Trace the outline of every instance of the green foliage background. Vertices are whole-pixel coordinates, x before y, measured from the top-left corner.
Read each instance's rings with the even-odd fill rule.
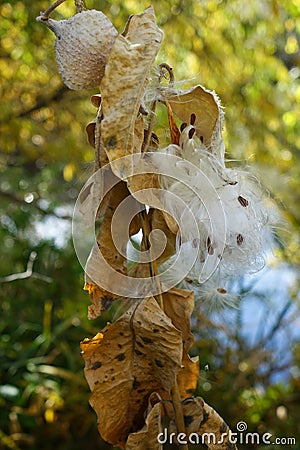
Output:
[[[0,31],[1,49],[0,72],[1,105],[0,112],[0,235],[1,243],[0,277],[24,271],[31,251],[37,252],[34,270],[51,278],[51,283],[32,278],[1,284],[0,341],[1,378],[0,395],[0,447],[6,449],[58,449],[106,448],[98,436],[95,415],[88,405],[89,392],[83,376],[83,365],[79,350],[79,341],[94,334],[113,316],[109,313],[91,324],[86,318],[88,295],[82,292],[83,274],[72,247],[70,233],[72,206],[85,180],[91,172],[93,149],[88,145],[84,128],[94,118],[95,110],[88,98],[97,91],[71,91],[64,87],[57,71],[53,47],[54,35],[34,19],[50,5],[48,1],[13,1],[0,3]],[[300,0],[254,0],[250,2],[239,0],[153,0],[158,23],[166,35],[157,62],[168,62],[173,68],[177,79],[192,85],[199,83],[219,94],[226,113],[225,137],[229,159],[236,159],[253,167],[280,205],[284,219],[276,258],[296,269],[299,265],[300,179]],[[236,332],[230,332],[230,323],[224,322],[225,328],[211,319],[205,319],[199,314],[195,323],[198,337],[194,352],[199,354],[204,366],[207,361],[214,369],[212,375],[203,370],[199,384],[199,393],[218,410],[232,427],[240,420],[245,420],[253,430],[273,432],[277,436],[296,436],[300,445],[299,343],[296,338],[290,344],[293,356],[285,383],[272,383],[270,374],[280,370],[273,361],[277,349],[269,345],[266,358],[261,360],[258,345],[250,347],[239,330],[239,315],[234,317]],[[130,14],[141,12],[149,4],[146,0],[87,1],[87,8],[102,9],[121,33]],[[298,280],[281,304],[293,304],[293,319],[298,317]],[[57,19],[68,17],[76,11],[72,2],[67,0],[52,16]],[[273,334],[288,325],[282,309],[282,315]],[[261,376],[261,364],[268,364],[269,376]],[[266,292],[261,298],[269,306],[270,294]],[[280,406],[284,406],[285,415],[279,416]]]

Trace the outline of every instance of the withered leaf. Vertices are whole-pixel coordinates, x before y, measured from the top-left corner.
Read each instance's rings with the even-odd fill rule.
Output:
[[[151,231],[156,229],[161,230],[164,234],[166,238],[166,246],[164,252],[158,257],[156,263],[158,267],[171,256],[175,253],[176,241],[176,236],[172,233],[167,225],[162,211],[153,208],[151,216]],[[151,240],[151,245],[155,246],[156,242],[155,243],[155,237]]]
[[[136,303],[114,323],[108,325],[94,338],[84,340],[81,344],[85,366],[85,375],[92,393],[90,402],[98,417],[98,429],[103,439],[122,448],[129,434],[142,428],[144,421],[143,414],[147,406],[149,395],[153,392],[163,393],[169,391],[174,384],[177,372],[180,366],[182,353],[182,339],[181,334],[172,324],[170,320],[159,307],[155,299],[151,297]]]
[[[155,170],[152,166],[152,171],[147,172],[145,167],[142,166],[143,163],[140,161],[138,166],[141,173],[130,177],[128,177],[128,181],[127,185],[129,190],[136,199],[140,202],[162,211],[163,216],[166,224],[172,234],[176,235],[178,231],[178,225],[174,218],[164,210],[163,204],[161,200],[162,193],[162,189],[159,180],[159,175],[153,171]]]
[[[162,407],[160,401],[151,408],[146,418],[144,427],[139,431],[135,433],[131,433],[128,437],[126,444],[125,450],[162,450],[162,445],[158,441],[157,436],[162,432],[161,417],[161,413]]]
[[[160,47],[163,35],[161,30],[157,27],[153,8],[149,7],[142,13],[131,18],[127,26],[126,37],[119,35],[116,40],[110,54],[100,88],[102,96],[102,109],[104,118],[101,124],[101,140],[106,151],[110,162],[115,162],[113,169],[116,174],[122,178],[131,174],[130,166],[126,167],[124,160],[119,163],[115,161],[122,157],[141,151],[143,139],[143,132],[141,140],[137,135],[141,136],[141,125],[136,123],[143,95],[153,61]],[[137,126],[139,131],[136,131]]]
[[[162,41],[163,36],[163,32],[157,27],[156,22],[155,13],[153,7],[149,5],[142,13],[130,16],[125,27],[125,31],[121,34],[126,37],[130,42],[134,44],[138,44],[141,42],[146,42],[151,41],[159,43]]]
[[[156,194],[156,193],[160,188],[158,177],[157,173],[146,173],[142,172],[128,178],[128,189],[136,199],[142,203],[157,207],[161,206],[159,199]]]
[[[205,403],[201,397],[197,397],[195,398],[188,398],[182,402],[182,406],[185,422],[185,426],[187,437],[192,433],[197,433],[199,430],[204,419],[204,415],[203,408]],[[174,418],[174,411],[171,404],[165,403],[164,407],[166,414],[170,417],[171,421],[169,425],[169,433],[176,432],[176,426]]]
[[[110,291],[98,282],[100,275],[105,278],[106,274],[109,278],[110,286],[114,287],[114,281],[112,277],[115,271],[127,275],[127,267],[126,248],[130,236],[136,234],[140,228],[140,222],[138,216],[134,216],[132,220],[124,214],[123,218],[125,222],[113,220],[116,209],[121,204],[123,200],[129,197],[132,202],[137,202],[130,195],[125,182],[120,181],[112,187],[112,188],[104,198],[103,203],[104,207],[101,217],[102,220],[97,237],[97,247],[94,247],[91,252],[85,268],[86,274],[86,286],[93,304],[89,309],[89,318],[94,319],[104,311],[114,299],[119,297]],[[94,208],[93,203],[99,201],[98,194],[91,189],[89,196],[85,200],[82,206],[83,213],[87,209]],[[101,261],[97,256],[99,249],[103,258],[103,265],[101,265]],[[106,262],[114,270],[107,272]],[[131,213],[130,207],[127,212]],[[128,230],[125,226],[128,225]],[[115,245],[118,244],[118,249]],[[94,287],[98,285],[98,288]]]
[[[86,275],[86,282],[83,289],[88,291],[92,304],[88,308],[88,319],[93,320],[100,316],[105,310],[109,309],[115,299],[120,298],[114,294],[104,290],[97,285],[91,282],[89,283],[87,282],[88,278]]]
[[[172,321],[173,325],[182,332],[183,346],[182,366],[178,372],[177,381],[178,386],[182,400],[192,396],[195,392],[197,385],[199,374],[199,364],[198,357],[190,358],[188,351],[193,344],[194,338],[190,328],[190,318],[194,308],[194,292],[180,289],[174,288],[162,294],[163,296],[164,308],[165,312]]]
[[[236,445],[231,442],[230,435],[230,429],[226,423],[220,415],[210,406],[204,402],[203,403],[203,414],[206,419],[202,422],[198,433],[202,435],[204,434],[213,433],[216,438],[216,443],[211,444],[207,447],[211,450],[237,450]],[[204,400],[199,397],[198,398],[203,401]]]
[[[163,211],[164,218],[168,227],[172,233],[176,235],[178,232],[179,228],[178,224],[174,218],[169,214],[167,212]]]
[[[119,181],[111,190],[111,194],[109,198],[109,204],[103,217],[103,220],[98,233],[97,240],[98,246],[106,261],[116,270],[126,275],[127,271],[126,247],[130,235],[136,234],[140,228],[140,223],[137,216],[135,216],[129,225],[126,217],[123,217],[124,223],[115,221],[112,223],[116,209],[122,202],[126,198],[130,196],[127,186],[125,182]],[[119,252],[115,245],[115,241],[116,242],[120,243]],[[126,232],[126,225],[129,226],[129,236]]]
[[[188,439],[192,433],[193,435],[191,442],[197,443],[195,436],[196,435],[200,436],[198,442],[205,444],[209,450],[237,450],[237,447],[231,442],[230,435],[230,430],[228,426],[221,416],[200,397],[189,398],[182,402],[183,411],[186,428],[186,432]],[[169,425],[169,434],[176,431],[176,426],[174,420],[174,415],[172,409],[166,403],[165,408],[166,412],[172,420]]]
[[[182,332],[182,336],[184,348],[187,350],[190,348],[194,341],[193,335],[190,329],[190,318],[194,308],[194,292],[186,290],[174,288],[164,293],[163,292],[164,310],[167,315],[171,320],[174,326]]]
[[[199,377],[199,360],[198,356],[191,358],[188,354],[186,350],[183,350],[182,366],[178,372],[177,378],[177,382],[180,393],[181,399],[184,400],[194,395],[196,390]]]

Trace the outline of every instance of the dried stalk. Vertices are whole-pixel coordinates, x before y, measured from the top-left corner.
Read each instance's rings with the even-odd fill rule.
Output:
[[[40,16],[39,19],[43,21],[47,21],[51,12],[64,2],[66,1],[64,0],[57,0],[56,2],[51,5],[48,9],[43,12],[40,12]]]
[[[155,100],[152,105],[150,115],[150,119],[148,128],[146,132],[145,138],[142,147],[142,152],[147,152],[151,141],[152,133],[154,127],[155,117],[155,111],[157,102]]]
[[[175,421],[177,429],[177,433],[186,433],[181,398],[177,382],[176,380],[171,390],[171,394],[174,411]],[[149,215],[142,211],[141,214],[141,220],[143,232],[142,250],[150,249],[150,256],[151,254],[151,247],[149,237],[151,230],[149,219]],[[158,278],[158,270],[156,262],[152,257],[149,266],[150,276]],[[164,310],[163,297],[159,289],[159,293],[156,297],[158,303],[162,310]],[[188,450],[188,444],[179,444],[180,450]]]
[[[175,383],[171,390],[172,401],[173,405],[175,421],[177,430],[177,434],[182,433],[186,436],[186,432],[184,420],[184,416],[182,406],[181,398],[177,382],[176,380]],[[188,444],[178,444],[180,450],[188,450]]]

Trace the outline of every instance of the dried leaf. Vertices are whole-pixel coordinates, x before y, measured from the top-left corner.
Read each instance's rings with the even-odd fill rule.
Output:
[[[153,172],[143,172],[140,165],[140,169],[143,173],[128,177],[128,189],[136,199],[140,202],[144,204],[151,205],[151,207],[161,210],[166,224],[172,234],[176,235],[178,231],[178,225],[174,218],[164,211],[164,208],[160,198],[162,193],[162,191],[159,180],[159,175]]]
[[[131,433],[128,437],[126,444],[125,450],[161,450],[163,449],[162,445],[158,441],[157,436],[162,432],[161,417],[161,413],[162,407],[160,402],[154,405],[148,413],[145,423],[144,427],[139,431],[135,433]]]
[[[177,235],[179,228],[178,224],[174,218],[169,214],[167,212],[163,211],[164,218],[168,227],[170,230],[174,235]]]
[[[172,321],[173,325],[182,332],[183,346],[182,364],[177,376],[177,382],[182,400],[192,396],[196,390],[199,374],[199,364],[198,357],[190,358],[188,353],[189,348],[193,345],[194,339],[190,329],[190,318],[194,308],[194,292],[175,288],[162,294],[163,296],[164,308],[165,312]]]
[[[97,285],[93,283],[88,283],[87,281],[88,277],[86,277],[86,283],[83,289],[88,291],[92,304],[88,308],[88,319],[93,320],[100,316],[105,310],[109,309],[115,299],[119,298],[112,293],[109,292],[102,289]]]
[[[177,382],[180,393],[181,399],[184,400],[194,395],[196,390],[199,377],[199,360],[198,356],[191,358],[188,354],[186,350],[183,351],[182,366],[178,373],[177,378]]]
[[[128,178],[128,189],[136,199],[142,203],[157,207],[162,206],[156,194],[156,190],[160,190],[160,183],[159,185],[158,175],[154,173],[140,173]]]
[[[143,414],[146,409],[149,395],[153,392],[163,393],[170,390],[175,381],[176,374],[180,366],[182,351],[182,341],[181,334],[172,324],[170,320],[159,307],[154,298],[147,298],[134,305],[121,317],[114,323],[106,326],[103,331],[92,339],[86,339],[81,344],[85,366],[85,375],[92,392],[91,403],[98,416],[98,429],[103,439],[115,445],[123,446],[130,432],[138,431],[144,424]]]
[[[127,26],[126,37],[119,35],[116,40],[109,57],[101,84],[103,119],[101,126],[101,139],[108,156],[110,163],[124,156],[141,151],[142,140],[137,137],[140,132],[141,125],[136,123],[145,88],[152,64],[161,44],[163,34],[156,24],[153,8],[149,7],[141,14],[132,16]],[[133,172],[123,162],[114,164],[113,169],[118,176],[123,177],[125,173],[129,175]]]
[[[200,396],[195,398],[189,398],[182,402],[183,411],[186,428],[186,433],[187,439],[191,437],[190,443],[203,443],[209,450],[237,450],[237,448],[234,444],[230,442],[230,430],[228,426],[216,411],[207,404],[204,401]],[[169,435],[172,433],[176,433],[176,425],[174,419],[174,414],[172,409],[169,404],[165,404],[165,410],[167,414],[171,419],[168,430]],[[197,441],[195,436],[198,435],[199,439]]]
[[[189,398],[183,401],[182,404],[183,411],[185,423],[186,433],[188,437],[192,433],[197,433],[199,430],[204,419],[204,415],[203,408],[205,403],[201,397],[195,398]],[[174,412],[172,406],[166,403],[164,406],[166,414],[168,415],[171,420],[169,427],[169,433],[176,432],[176,426],[174,418]]]
[[[151,41],[155,42],[160,43],[163,37],[163,32],[158,28],[156,24],[156,20],[154,10],[152,6],[150,6],[141,13],[136,15],[131,15],[126,23],[124,32],[121,34],[125,37],[133,44],[138,44],[142,42],[146,42]]]
[[[193,335],[190,329],[190,318],[194,308],[194,292],[180,289],[174,288],[164,293],[163,292],[164,310],[167,315],[171,320],[174,326],[182,332],[183,346],[186,351],[193,345],[194,339]]]
[[[125,182],[120,182],[112,188],[108,208],[107,208],[101,225],[98,233],[97,240],[98,246],[106,261],[116,270],[127,275],[127,268],[126,249],[129,236],[124,233],[127,224],[126,217],[123,218],[125,222],[114,222],[112,227],[112,222],[116,208],[120,205],[122,201],[130,195]],[[135,217],[131,223],[131,233],[129,229],[129,235],[136,234],[140,228],[138,217]],[[120,245],[119,249],[116,248],[115,244],[116,240]]]
[[[203,143],[210,148],[215,128],[216,128],[218,120],[223,123],[223,113],[216,95],[212,92],[200,86],[196,86],[189,90],[176,92],[172,89],[166,89],[163,91],[163,95],[170,105],[173,111],[182,122],[190,123],[191,114],[194,113],[196,116],[196,120],[194,125],[198,137],[203,137]]]
[[[157,258],[156,262],[157,266],[159,266],[175,253],[176,249],[176,235],[171,232],[165,220],[164,215],[159,209],[152,210],[151,221],[150,225],[152,231],[156,229],[161,230],[164,234],[166,238],[166,246],[164,252]],[[155,234],[151,241],[151,245],[155,246],[156,243],[155,238]],[[159,235],[156,239],[160,239]],[[158,241],[157,246],[160,245]],[[154,252],[155,255],[155,249]]]
[[[94,247],[91,252],[85,268],[86,274],[86,286],[93,304],[89,309],[89,318],[94,319],[106,309],[113,300],[120,297],[108,290],[109,286],[114,287],[114,280],[112,276],[115,272],[127,275],[127,267],[126,248],[130,236],[136,234],[140,228],[140,222],[137,215],[132,219],[124,213],[123,218],[124,221],[113,220],[116,209],[124,200],[129,198],[132,209],[128,208],[129,215],[134,210],[136,202],[130,194],[124,181],[120,181],[114,185],[104,198],[102,204],[102,220],[97,237],[97,246]],[[88,215],[92,210],[97,210],[98,206],[100,193],[99,192],[100,188],[95,181],[90,188],[90,184],[83,193],[86,195],[81,206],[81,212]],[[107,276],[107,282],[104,286],[99,282],[100,276],[105,279]],[[101,262],[97,256],[100,249],[103,259],[103,265]],[[92,221],[94,216],[90,214]],[[113,269],[108,273],[109,268]]]
[[[203,415],[205,419],[201,424],[200,428],[198,432],[200,435],[212,433],[216,439],[214,443],[207,444],[210,450],[237,450],[237,447],[231,442],[230,437],[230,429],[226,423],[218,413],[210,406],[204,402],[203,403]],[[199,396],[200,401],[203,401]]]

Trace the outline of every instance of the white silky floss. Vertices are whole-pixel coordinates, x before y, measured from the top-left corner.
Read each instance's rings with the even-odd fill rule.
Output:
[[[187,210],[191,211],[195,218],[198,225],[200,239],[196,239],[188,230],[189,224],[184,221],[184,211],[178,209],[177,202],[168,197],[166,208],[179,224],[183,224],[184,230],[185,242],[182,242],[180,229],[178,233],[178,246],[176,254],[167,261],[161,268],[162,274],[167,267],[170,284],[172,284],[172,265],[177,261],[174,267],[174,278],[178,280],[180,267],[190,267],[189,257],[191,248],[198,247],[198,256],[191,269],[184,279],[198,285],[207,281],[217,268],[226,276],[235,276],[258,271],[264,267],[264,242],[267,235],[271,233],[272,227],[269,217],[273,216],[270,210],[273,206],[257,180],[250,174],[243,170],[226,168],[224,158],[224,145],[219,129],[211,143],[211,147],[207,148],[195,134],[195,129],[192,125],[188,125],[182,130],[178,146],[173,144],[160,151],[166,155],[165,162],[168,172],[172,171],[173,178],[160,175],[161,187],[183,200]],[[216,280],[218,285],[214,291],[211,285],[207,291],[215,292],[217,297],[222,297],[225,304],[231,303],[229,295],[225,298],[223,294],[228,294],[222,287],[220,277],[211,277],[210,285]],[[211,215],[221,205],[224,211],[225,219],[215,214]],[[176,156],[183,159],[176,162],[167,155]],[[178,261],[178,253],[181,246],[181,261]],[[206,176],[210,183],[202,182]],[[160,164],[161,174],[165,169]],[[201,297],[201,288],[199,293]]]

